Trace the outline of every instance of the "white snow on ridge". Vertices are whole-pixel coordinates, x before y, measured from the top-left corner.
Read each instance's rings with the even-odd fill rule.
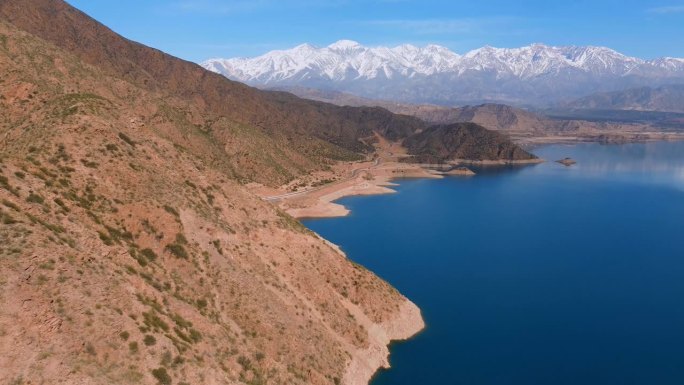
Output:
[[[684,73],[684,59],[674,58],[663,58],[650,61],[629,57],[608,48],[588,46],[584,47],[575,46],[557,47],[538,44],[511,49],[486,46],[460,55],[442,46],[434,45],[419,47],[407,44],[395,47],[367,47],[350,40],[341,40],[326,47],[319,48],[309,44],[303,44],[291,49],[272,51],[256,58],[211,59],[201,64],[206,68],[236,80],[266,85],[286,81],[295,82],[310,79],[321,79],[337,82],[365,79],[375,79],[380,77],[388,79],[409,78],[419,75],[453,74],[463,76],[470,72],[494,72],[498,78],[505,77],[527,79],[574,70],[599,76],[624,76],[636,74],[656,74],[665,76]]]

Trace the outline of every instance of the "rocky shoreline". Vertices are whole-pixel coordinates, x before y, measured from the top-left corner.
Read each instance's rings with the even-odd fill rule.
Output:
[[[395,317],[381,324],[373,324],[369,325],[370,346],[365,349],[357,350],[346,369],[342,382],[345,385],[367,385],[379,369],[389,369],[389,346],[392,341],[406,340],[412,337],[424,329],[425,324],[418,307],[407,299],[405,303],[401,305]],[[362,323],[369,322],[366,318]]]

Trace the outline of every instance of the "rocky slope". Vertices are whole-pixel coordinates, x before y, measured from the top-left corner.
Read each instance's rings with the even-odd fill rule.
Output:
[[[290,94],[260,91],[209,72],[195,64],[183,61],[158,51],[123,38],[62,1],[37,0],[15,1],[0,1],[0,16],[11,23],[72,53],[85,62],[96,66],[109,75],[131,82],[141,89],[162,93],[191,104],[194,111],[177,111],[167,107],[159,115],[159,119],[185,119],[188,127],[198,128],[226,148],[230,156],[227,160],[237,178],[247,181],[253,180],[266,184],[281,184],[295,177],[331,164],[336,161],[358,159],[373,148],[359,140],[377,131],[390,138],[405,136],[425,125],[416,119],[397,116],[378,108],[349,109],[303,100]]]
[[[664,58],[649,61],[627,56],[605,47],[579,46],[556,47],[537,44],[513,49],[485,47],[460,55],[444,47],[433,45],[422,47],[403,45],[395,47],[366,47],[356,42],[343,40],[326,47],[316,47],[306,44],[287,50],[272,51],[254,58],[210,59],[201,64],[206,68],[236,80],[260,87],[298,86],[348,92],[364,97],[414,103],[447,104],[470,104],[494,101],[507,103],[544,105],[561,100],[583,96],[593,92],[618,90],[641,85],[666,84],[674,79],[684,80],[684,59]]]
[[[677,85],[666,85],[654,88],[650,87],[635,88],[626,90],[607,93],[600,93],[587,96],[568,104],[568,108],[585,109],[622,110],[653,111],[670,112],[684,112],[684,84]]]
[[[65,49],[86,63],[96,66],[106,74],[129,82],[144,90],[164,94],[169,98],[187,103],[192,108],[180,110],[170,105],[162,105],[154,118],[167,121],[182,119],[190,132],[201,132],[202,137],[213,142],[227,153],[228,157],[213,157],[214,161],[223,163],[236,179],[244,182],[253,181],[274,186],[280,185],[309,172],[326,168],[336,161],[359,159],[374,149],[366,139],[377,133],[391,140],[401,140],[427,127],[426,123],[412,117],[396,115],[381,108],[345,108],[301,99],[289,93],[260,91],[207,71],[195,64],[180,60],[164,53],[125,39],[62,1],[54,0],[0,0],[0,16],[17,27]],[[151,116],[140,116],[147,120]]]
[[[0,163],[0,370],[2,383],[129,384],[366,384],[376,369],[387,364],[388,341],[408,337],[424,327],[419,310],[392,287],[358,265],[284,213],[245,190],[246,181],[274,186],[340,161],[362,158],[374,150],[368,138],[383,137],[397,142],[426,131],[429,123],[375,107],[353,108],[303,100],[291,94],[253,89],[119,36],[61,0],[0,0]]]
[[[143,50],[122,51],[108,31],[80,26],[83,16],[60,1],[2,1],[0,8],[0,180],[0,384],[365,384],[378,366],[385,365],[389,339],[408,337],[423,327],[418,309],[389,285],[358,265],[276,208],[247,192],[237,181],[254,175],[236,169],[240,165],[264,175],[264,179],[279,178],[278,168],[312,161],[291,151],[288,163],[259,163],[252,153],[237,159],[234,151],[275,151],[269,146],[284,146],[291,141],[225,117],[210,92],[205,100],[201,72],[184,72],[189,63],[174,64],[160,53]],[[180,72],[199,82],[197,92],[183,92],[180,79],[163,73]],[[249,99],[263,93],[230,82],[237,90],[244,90],[245,110],[258,106]],[[48,40],[18,29],[22,25]],[[136,59],[150,66],[140,70]],[[226,103],[238,103],[235,94]]]

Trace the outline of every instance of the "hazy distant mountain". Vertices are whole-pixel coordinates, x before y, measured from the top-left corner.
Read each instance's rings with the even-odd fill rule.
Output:
[[[635,88],[622,91],[594,94],[577,100],[569,104],[569,107],[584,109],[627,110],[652,111],[677,112],[684,112],[684,84],[672,85],[661,86],[656,88],[646,87]]]
[[[562,131],[565,127],[559,121],[553,121],[543,116],[526,110],[505,105],[488,103],[474,106],[450,107],[426,104],[411,104],[364,98],[347,93],[336,91],[330,91],[299,87],[280,87],[275,90],[290,92],[298,96],[308,99],[330,103],[342,106],[369,107],[381,107],[398,114],[414,116],[430,123],[445,125],[460,122],[472,122],[497,131],[504,131],[513,136],[535,134],[543,135],[548,132]]]
[[[345,106],[381,107],[398,114],[414,116],[432,124],[445,125],[462,122],[471,122],[495,131],[500,131],[520,143],[533,142],[541,138],[563,138],[570,140],[611,141],[615,142],[636,141],[651,139],[672,139],[666,135],[661,135],[664,130],[684,130],[684,113],[649,111],[602,110],[578,108],[564,108],[552,110],[530,110],[502,104],[489,103],[459,107],[450,107],[427,104],[413,104],[364,98],[337,91],[320,90],[302,87],[278,87],[277,90],[290,92],[304,98]]]
[[[520,104],[548,104],[556,101],[573,99],[596,92],[611,91],[647,85],[657,85],[684,81],[684,59],[664,58],[649,61],[627,56],[605,47],[555,47],[539,44],[513,49],[492,48],[488,46],[460,55],[444,47],[433,45],[422,47],[403,45],[396,47],[366,47],[356,42],[343,40],[322,48],[304,44],[289,50],[273,51],[255,58],[212,59],[202,63],[205,68],[242,82],[261,87],[301,86],[348,92],[364,97],[423,103],[450,104],[497,101]]]

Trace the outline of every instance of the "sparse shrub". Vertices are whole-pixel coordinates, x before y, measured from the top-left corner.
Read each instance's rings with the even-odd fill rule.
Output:
[[[207,299],[198,299],[196,303],[197,303],[197,307],[200,309],[204,309],[206,308],[208,304],[206,300]]]
[[[190,339],[195,343],[201,341],[202,337],[201,333],[195,329],[191,328],[189,331],[190,335]]]
[[[220,240],[213,240],[212,243],[217,251],[220,255],[223,255],[223,249],[222,251]]]
[[[48,261],[50,262],[43,263],[39,265],[39,268],[45,270],[54,270],[55,266],[55,262],[53,261]]]
[[[129,254],[136,260],[141,267],[146,267],[148,263],[147,259],[137,253],[135,249],[131,248],[129,250]]]
[[[145,336],[143,341],[146,346],[152,346],[156,344],[156,338],[153,336],[148,334],[148,335]]]
[[[164,385],[170,385],[172,382],[172,380],[165,368],[161,367],[156,369],[152,370],[152,375],[157,379],[159,384]]]
[[[87,343],[89,344],[86,344],[86,348],[85,348],[87,353],[94,356],[96,355],[96,352],[94,347],[91,343]]]
[[[167,245],[165,249],[171,253],[173,255],[179,258],[185,259],[189,259],[189,256],[186,250],[182,244],[176,243],[171,244]]]
[[[55,198],[53,201],[65,211],[68,212],[70,211],[63,200],[59,198]]]
[[[176,243],[184,245],[186,245],[188,244],[188,240],[187,239],[182,233],[177,233],[175,239]]]
[[[168,324],[164,322],[153,310],[149,312],[143,312],[144,321],[145,325],[151,328],[156,329],[160,329],[166,332],[170,331]]]
[[[89,168],[96,168],[100,165],[96,162],[85,159],[81,159],[81,163],[85,166]]]
[[[163,352],[162,357],[160,363],[162,366],[167,367],[171,364],[173,358],[170,352],[166,350],[166,351]]]
[[[14,210],[15,211],[19,212],[20,210],[20,208],[18,206],[11,202],[7,200],[2,200],[2,204],[7,207]]]
[[[16,177],[21,178],[19,179],[24,179],[25,177],[25,173],[21,172],[22,171],[18,171],[14,173]]]
[[[213,205],[215,198],[211,193],[205,192],[205,194],[207,198],[208,203],[211,205]]]
[[[174,208],[168,205],[165,205],[163,206],[164,210],[173,215],[176,217],[179,217],[179,215],[178,211]]]
[[[130,333],[127,331],[122,331],[119,335],[124,341],[129,339],[128,338],[130,337]]]
[[[243,355],[242,355],[238,357],[237,362],[242,366],[243,370],[247,371],[251,369],[252,365],[251,360]]]
[[[130,342],[128,346],[129,346],[129,351],[132,353],[137,353],[139,349],[138,343],[134,341],[132,342]]]
[[[18,221],[8,214],[1,211],[0,212],[1,223],[7,225],[12,225],[20,222]]]
[[[192,343],[192,341],[189,336],[186,335],[183,331],[178,328],[174,328],[174,331],[179,338],[184,341],[188,343]]]
[[[112,246],[114,243],[114,242],[110,236],[109,238],[109,235],[101,231],[98,231],[99,238],[101,239],[104,244],[108,246]]]
[[[44,275],[42,275],[42,274],[38,276],[36,282],[38,285],[42,285],[48,282],[49,279]]]
[[[186,320],[181,316],[177,314],[174,314],[170,316],[178,326],[182,328],[187,328],[192,327],[192,322]]]
[[[152,250],[148,248],[144,248],[146,249],[141,250],[140,253],[151,262],[157,259],[157,257],[156,253]]]
[[[0,175],[0,186],[14,195],[18,197],[19,196],[19,192],[9,184],[9,180],[6,176]]]
[[[44,203],[44,199],[43,197],[39,195],[34,193],[30,193],[28,197],[26,199],[27,202],[32,203],[42,204]]]
[[[120,243],[121,239],[127,240],[128,241],[132,241],[133,237],[132,233],[131,233],[127,231],[122,231],[113,227],[105,225],[105,229],[106,228],[110,238],[116,243]]]
[[[133,147],[135,147],[136,143],[129,137],[125,134],[124,133],[120,133],[119,132],[118,137],[128,144]]]

